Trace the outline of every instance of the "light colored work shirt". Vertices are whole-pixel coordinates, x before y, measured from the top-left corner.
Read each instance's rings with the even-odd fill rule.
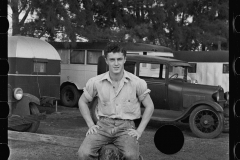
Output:
[[[141,103],[150,92],[150,91],[147,87],[147,83],[142,79],[136,76],[131,73],[124,70],[123,78],[120,81],[119,85],[118,90],[115,90],[109,75],[109,72],[104,73],[88,80],[85,88],[84,86],[84,94],[86,98],[90,103],[96,95],[98,98],[98,112],[97,112],[99,116],[103,116],[111,118],[128,119],[133,120],[141,117],[141,111],[140,107]]]

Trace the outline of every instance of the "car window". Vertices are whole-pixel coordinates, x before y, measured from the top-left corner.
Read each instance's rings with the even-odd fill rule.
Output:
[[[124,65],[124,69],[129,72],[136,75],[136,62],[126,61]]]
[[[139,76],[141,77],[145,77],[158,78],[163,79],[165,76],[166,65],[162,64],[150,63],[140,63],[139,68]]]

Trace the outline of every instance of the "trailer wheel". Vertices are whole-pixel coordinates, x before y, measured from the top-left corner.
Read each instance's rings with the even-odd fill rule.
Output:
[[[90,113],[93,120],[96,125],[97,123],[98,119],[99,121],[99,116],[97,114],[97,108],[98,100],[96,96],[91,103],[89,105]]]
[[[40,123],[40,120],[33,122],[30,127],[25,131],[28,132],[34,132],[32,133],[36,132],[39,127]],[[36,115],[40,113],[36,104],[34,103],[30,103],[29,106],[31,115]]]
[[[61,101],[64,106],[69,107],[75,107],[73,106],[77,105],[78,101],[80,97],[80,94],[76,87],[72,85],[68,85],[66,86],[61,90],[60,95]]]
[[[223,114],[217,112],[210,107],[208,106],[203,105],[194,109],[191,114],[189,120],[190,127],[193,133],[198,137],[203,138],[207,138],[209,139],[214,138],[220,135],[223,130]]]

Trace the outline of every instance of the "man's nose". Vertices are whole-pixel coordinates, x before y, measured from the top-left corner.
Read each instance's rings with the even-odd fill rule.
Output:
[[[118,61],[116,59],[114,62],[114,65],[118,65]]]

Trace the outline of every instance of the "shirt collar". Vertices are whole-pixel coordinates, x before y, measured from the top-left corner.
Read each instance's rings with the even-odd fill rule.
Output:
[[[127,83],[130,79],[131,81],[131,79],[128,73],[124,70],[123,76],[122,80]],[[112,82],[112,80],[110,79],[109,70],[108,73],[107,71],[101,79],[101,81],[105,80],[109,80],[107,81]]]

